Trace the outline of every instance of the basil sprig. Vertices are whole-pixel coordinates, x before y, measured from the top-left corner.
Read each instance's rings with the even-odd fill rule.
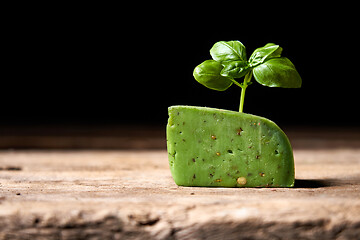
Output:
[[[242,88],[239,111],[243,112],[244,99],[246,88],[252,83],[251,79],[253,75],[257,82],[265,86],[271,87],[294,88],[300,88],[302,83],[302,79],[292,63],[287,57],[281,57],[282,49],[279,45],[269,43],[262,47],[256,49],[252,54],[248,61],[247,59],[245,46],[239,41],[221,41],[214,44],[210,51],[213,60],[206,60],[195,68],[193,74],[196,80],[203,85],[211,89],[219,91],[224,91],[230,87],[233,83]],[[240,83],[234,79],[244,77],[243,83]]]

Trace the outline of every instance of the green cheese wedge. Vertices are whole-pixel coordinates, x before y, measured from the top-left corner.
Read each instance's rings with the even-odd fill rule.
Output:
[[[225,187],[293,187],[295,174],[293,153],[289,140],[283,131],[273,122],[265,118],[243,113],[212,108],[188,106],[171,106],[169,110],[169,116],[167,128],[167,142],[168,156],[171,173],[176,184],[182,186]]]

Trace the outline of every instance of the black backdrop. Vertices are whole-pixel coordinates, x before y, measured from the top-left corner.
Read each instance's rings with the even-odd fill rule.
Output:
[[[197,12],[168,7],[166,11],[146,11],[146,5],[140,13],[133,5],[128,9],[107,7],[97,10],[95,5],[90,12],[81,9],[60,11],[50,10],[25,15],[19,14],[9,17],[3,35],[5,39],[0,100],[2,104],[1,124],[165,124],[167,120],[167,106],[182,104],[213,107],[238,110],[241,89],[235,86],[224,92],[209,90],[196,82],[191,75],[194,67],[210,57],[209,50],[215,42],[222,40],[239,40],[246,46],[248,57],[256,48],[271,42],[278,44],[284,49],[282,53],[294,63],[303,80],[303,87],[299,89],[268,88],[255,83],[247,89],[244,111],[269,118],[281,124],[292,125],[317,125],[358,126],[358,96],[359,78],[356,74],[358,66],[358,32],[354,30],[355,16],[348,12],[352,7],[315,10],[294,14],[296,7],[289,12],[277,10],[275,14],[261,15],[255,20],[250,17],[240,16],[222,18],[211,11],[195,18]]]

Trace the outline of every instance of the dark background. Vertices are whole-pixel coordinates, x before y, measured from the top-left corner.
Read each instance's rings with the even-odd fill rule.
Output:
[[[26,6],[11,9],[3,30],[3,57],[0,101],[2,105],[0,125],[81,124],[99,125],[114,124],[146,124],[165,125],[167,120],[167,108],[172,105],[193,105],[238,110],[241,89],[234,85],[224,93],[210,90],[197,83],[191,75],[194,67],[210,57],[209,50],[216,41],[240,40],[246,47],[248,57],[257,48],[271,42],[278,44],[283,48],[283,54],[294,63],[303,80],[303,86],[299,89],[268,88],[255,83],[247,89],[244,108],[245,112],[266,117],[282,125],[311,126],[357,126],[359,103],[358,96],[359,78],[356,74],[358,66],[358,32],[351,6],[310,8],[300,9],[296,5],[283,9],[273,5],[242,9],[237,6],[227,6],[226,12],[219,3],[202,10],[195,10],[191,7],[165,6],[120,6],[55,6],[27,11]]]

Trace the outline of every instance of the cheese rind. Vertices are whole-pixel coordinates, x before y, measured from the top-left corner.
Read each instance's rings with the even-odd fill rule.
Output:
[[[168,156],[171,173],[176,184],[182,186],[225,187],[293,187],[295,174],[293,153],[289,140],[283,131],[273,122],[265,118],[243,113],[212,108],[188,106],[171,106],[169,110],[169,116],[167,128],[167,142]]]

